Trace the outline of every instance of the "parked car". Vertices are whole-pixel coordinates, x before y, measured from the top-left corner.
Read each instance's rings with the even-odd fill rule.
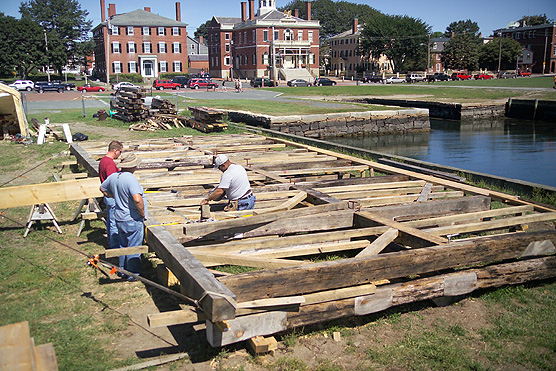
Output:
[[[259,87],[266,86],[264,87],[269,87],[278,86],[278,82],[274,83],[274,81],[267,78],[256,78],[252,80],[251,79],[250,84],[251,86],[256,88]]]
[[[510,71],[504,71],[499,74],[498,78],[501,79],[516,78],[516,74],[514,72]]]
[[[139,87],[130,82],[126,82],[124,81],[112,85],[112,89],[118,91],[116,90],[120,90],[123,87],[138,88],[140,88]]]
[[[294,79],[287,82],[287,85],[292,87],[296,87],[300,86],[305,87],[311,86],[313,85],[309,82],[303,79]]]
[[[388,84],[400,83],[404,83],[407,81],[404,79],[400,77],[392,76],[387,78],[386,77],[385,83]]]
[[[493,77],[494,76],[487,74],[482,73],[474,75],[474,79],[479,80],[492,79]]]
[[[63,88],[68,91],[74,89],[76,87],[75,83],[62,82],[61,80],[52,80],[52,82],[57,83],[65,87]]]
[[[521,77],[529,77],[533,74],[531,72],[525,71],[518,71],[518,76]]]
[[[209,79],[203,78],[193,78],[188,81],[187,86],[189,88],[194,89],[205,88],[209,89],[214,88],[214,89],[218,87],[218,84],[213,82]]]
[[[17,80],[10,84],[9,85],[9,86],[19,91],[24,91],[22,90],[31,91],[34,89],[34,82],[29,80]]]
[[[162,80],[158,79],[153,81],[153,88],[160,90],[167,89],[174,89],[176,90],[182,87],[180,83],[173,82],[173,80]]]
[[[431,75],[427,76],[427,81],[429,82],[444,81],[448,81],[450,80],[450,76],[444,73],[440,73],[438,72]]]
[[[189,78],[185,76],[176,76],[171,80],[175,83],[179,83],[183,89],[184,88],[187,87],[187,84],[189,80]]]
[[[380,77],[376,75],[372,75],[370,76],[366,76],[361,79],[362,82],[365,83],[383,83],[383,79]]]
[[[85,84],[85,85],[77,87],[78,92],[79,91],[92,92],[102,92],[106,90],[107,89],[101,86],[94,86],[90,84]]]
[[[59,83],[53,82],[44,82],[40,81],[42,82],[36,82],[34,86],[35,90],[39,93],[43,93],[46,91],[56,91],[60,93],[61,93],[65,90],[65,86]]]
[[[424,77],[422,75],[415,73],[411,73],[406,75],[406,81],[410,83],[420,82],[424,81]]]
[[[336,82],[330,79],[326,78],[316,78],[314,84],[316,86],[335,86],[336,84]]]
[[[471,75],[463,72],[456,72],[451,75],[451,79],[454,81],[459,80],[469,80],[473,77]]]

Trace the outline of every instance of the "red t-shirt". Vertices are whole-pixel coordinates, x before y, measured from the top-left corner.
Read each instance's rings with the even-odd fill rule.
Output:
[[[119,171],[113,159],[107,156],[105,156],[100,160],[99,165],[99,175],[101,182],[105,182],[103,181],[111,174]]]

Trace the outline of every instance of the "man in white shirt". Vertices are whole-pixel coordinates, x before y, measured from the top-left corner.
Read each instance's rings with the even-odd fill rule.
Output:
[[[219,186],[208,195],[205,199],[201,201],[201,205],[207,204],[211,201],[220,199],[225,195],[229,201],[226,211],[231,210],[247,210],[254,209],[256,199],[252,192],[246,171],[242,166],[231,162],[225,154],[219,154],[214,160],[214,168],[223,172]]]

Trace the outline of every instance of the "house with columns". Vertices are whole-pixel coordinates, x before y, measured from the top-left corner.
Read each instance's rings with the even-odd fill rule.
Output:
[[[157,78],[163,73],[168,72],[187,73],[188,59],[188,40],[186,28],[187,24],[181,22],[181,9],[180,2],[175,2],[175,20],[151,13],[151,8],[147,7],[118,15],[115,4],[108,4],[108,16],[106,16],[105,0],[100,0],[101,14],[101,23],[93,28],[95,64],[94,74],[102,80],[113,79],[113,75],[126,74],[140,74],[145,81]]]
[[[292,12],[279,12],[276,8],[275,0],[259,0],[258,9],[255,14],[255,0],[250,0],[246,2],[241,2],[241,18],[214,16],[208,28],[209,69],[211,76],[225,78],[244,78],[267,77],[271,79],[277,79],[290,80],[294,78],[303,78],[310,81],[319,75],[319,22],[311,19],[311,2],[306,2],[307,14],[307,19],[300,18],[298,10]]]

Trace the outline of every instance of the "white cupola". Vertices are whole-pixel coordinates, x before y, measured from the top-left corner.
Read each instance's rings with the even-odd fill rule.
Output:
[[[263,15],[273,10],[276,10],[275,0],[259,0],[259,4],[258,15],[259,16]]]

